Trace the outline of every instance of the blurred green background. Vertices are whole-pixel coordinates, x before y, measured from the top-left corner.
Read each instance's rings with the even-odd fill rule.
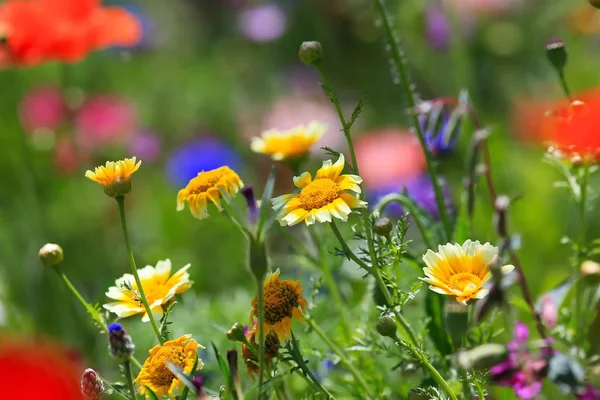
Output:
[[[271,164],[267,157],[250,153],[248,140],[268,128],[284,129],[316,119],[330,125],[324,143],[344,152],[345,146],[331,105],[320,90],[315,70],[296,59],[301,41],[318,39],[324,46],[323,67],[349,113],[359,98],[365,98],[365,109],[353,131],[357,138],[386,127],[407,134],[408,118],[400,86],[395,83],[372,3],[365,0],[280,0],[275,2],[242,0],[179,0],[175,1],[121,3],[145,18],[145,42],[133,49],[110,49],[90,55],[84,62],[72,65],[50,64],[30,69],[0,71],[0,328],[12,332],[52,336],[72,345],[98,363],[109,362],[104,347],[82,310],[51,271],[42,269],[36,253],[45,242],[59,243],[66,253],[63,269],[89,301],[103,303],[107,287],[128,270],[116,205],[96,184],[84,178],[85,171],[107,161],[135,155],[144,162],[133,178],[134,189],[126,201],[133,246],[139,265],[155,265],[158,260],[170,258],[175,270],[190,262],[194,289],[183,296],[183,306],[175,310],[175,333],[195,332],[198,342],[223,341],[221,333],[235,321],[246,322],[252,285],[244,265],[245,252],[243,236],[212,208],[210,218],[200,221],[175,210],[175,198],[186,173],[197,166],[232,162],[245,183],[261,189]],[[599,82],[600,13],[582,0],[563,2],[505,0],[389,1],[398,34],[405,46],[409,69],[420,98],[455,97],[465,88],[485,125],[489,130],[493,171],[499,193],[522,197],[510,211],[510,230],[520,236],[522,261],[534,293],[545,291],[567,276],[569,249],[559,243],[562,236],[573,233],[578,221],[568,192],[552,187],[558,175],[542,161],[543,146],[529,142],[513,123],[515,110],[530,98],[553,99],[561,96],[556,74],[545,59],[544,43],[555,36],[565,40],[570,50],[566,78],[574,92],[593,87]],[[455,205],[459,201],[471,126],[467,123],[454,153],[438,160],[439,172],[449,181]],[[495,241],[488,196],[480,187],[476,212],[477,238],[482,241]],[[151,331],[132,318],[124,323],[134,334],[139,348],[144,349],[152,343]],[[283,257],[277,266],[310,285],[307,273],[299,273],[293,258]],[[275,194],[283,193],[291,187],[291,174],[281,170]],[[589,238],[597,237],[598,211],[589,213]],[[183,150],[200,146],[206,140],[219,149],[206,154]],[[315,169],[326,155],[317,148],[309,169]],[[276,233],[273,248],[285,253],[287,247]],[[425,249],[416,241],[415,254]],[[50,126],[38,126],[40,117]],[[95,108],[87,105],[100,98]]]

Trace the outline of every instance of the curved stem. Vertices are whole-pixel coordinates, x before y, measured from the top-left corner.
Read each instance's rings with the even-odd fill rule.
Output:
[[[361,373],[356,368],[348,357],[345,353],[330,337],[325,334],[312,318],[307,318],[307,322],[309,325],[317,334],[331,349],[340,359],[341,363],[348,369],[355,379],[363,389],[365,394],[366,394],[367,398],[372,398],[372,396],[369,388]]]
[[[256,280],[258,289],[257,297],[258,309],[259,324],[258,328],[259,342],[258,350],[259,368],[259,399],[262,395],[264,381],[265,361],[265,339],[264,324],[265,320],[264,299],[264,292],[263,288],[264,284],[264,277]]]
[[[148,302],[139,276],[136,265],[130,242],[125,215],[124,200],[124,196],[120,196],[116,198],[118,204],[122,229],[123,233],[130,266],[140,295],[140,299],[143,304],[155,334],[160,344],[163,345],[164,341],[160,333],[158,326]]]
[[[389,15],[385,7],[383,0],[374,0],[375,5],[380,14],[383,27],[389,43],[392,56],[395,65],[400,76],[400,84],[404,90],[404,94],[410,110],[413,111],[416,105],[416,100],[410,84],[407,70],[404,61],[401,48],[392,27]],[[417,113],[411,112],[412,123],[414,127],[425,156],[427,169],[433,185],[439,215],[443,225],[446,236],[446,240],[449,241],[452,235],[452,230],[441,187],[439,183],[430,150],[427,145],[423,131]]]
[[[127,383],[128,388],[130,392],[132,400],[136,400],[137,398],[135,388],[133,383],[133,379],[132,374],[130,362],[131,361],[127,360],[123,362],[124,368],[124,372]]]

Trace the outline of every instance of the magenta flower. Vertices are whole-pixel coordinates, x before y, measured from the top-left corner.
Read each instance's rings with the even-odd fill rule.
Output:
[[[132,105],[125,100],[115,96],[96,96],[86,101],[75,117],[75,125],[78,138],[82,146],[88,148],[92,149],[102,145],[113,143],[122,143],[130,139],[134,131],[136,122],[136,113]]]
[[[536,397],[541,390],[542,386],[541,380],[545,374],[548,362],[545,357],[534,356],[529,351],[527,347],[527,341],[529,337],[529,331],[526,325],[520,321],[516,323],[513,339],[507,346],[509,353],[507,360],[492,367],[490,370],[492,378],[498,385],[512,387],[518,397],[522,399],[531,399]]]
[[[600,400],[600,390],[598,390],[594,387],[590,384],[586,385],[584,391],[581,393],[577,393],[576,396],[578,400]]]
[[[19,107],[21,123],[25,130],[31,132],[40,129],[57,130],[62,123],[66,113],[66,109],[60,89],[55,87],[39,87],[27,93],[23,99]]]

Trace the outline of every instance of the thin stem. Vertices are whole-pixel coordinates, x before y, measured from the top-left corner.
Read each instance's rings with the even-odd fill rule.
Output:
[[[583,164],[583,175],[581,179],[580,186],[579,211],[579,223],[578,246],[578,250],[576,260],[574,267],[574,274],[576,277],[579,273],[579,268],[583,260],[585,248],[586,234],[586,222],[585,218],[590,170],[590,165],[588,161]],[[580,329],[583,321],[582,302],[583,302],[581,286],[578,278],[574,285],[575,292],[574,301],[574,319],[576,322],[576,335],[579,336],[584,331]]]
[[[416,100],[410,84],[407,70],[404,61],[400,45],[393,30],[389,15],[385,7],[383,0],[373,0],[380,14],[381,19],[391,50],[392,57],[400,78],[401,85],[410,110],[413,111],[416,105]],[[429,149],[417,114],[411,111],[412,123],[416,131],[418,139],[425,155],[427,170],[433,185],[439,215],[443,225],[446,236],[446,240],[450,240],[452,233],[452,229],[449,218],[444,199],[444,195],[438,180],[431,153]]]
[[[130,392],[132,400],[136,400],[136,393],[133,382],[133,378],[131,368],[130,362],[131,361],[127,360],[123,362],[124,368],[124,370],[125,376],[127,383],[128,388]]]
[[[397,344],[403,347],[409,351],[430,373],[432,377],[437,383],[446,393],[452,400],[458,400],[458,399],[452,390],[449,385],[433,365],[414,347],[408,344],[402,342],[396,337],[395,339]]]
[[[340,359],[340,362],[348,369],[355,379],[363,389],[365,394],[368,398],[372,398],[370,390],[360,371],[358,371],[351,361],[341,348],[327,335],[325,334],[312,318],[307,318],[307,322],[309,325],[317,334],[331,349]]]
[[[136,265],[130,242],[127,226],[125,213],[124,200],[123,195],[116,198],[119,209],[121,222],[126,248],[128,254],[129,262],[140,296],[140,298],[143,304],[155,334],[160,344],[163,345],[164,341],[160,333],[158,326],[148,302],[139,276]]]
[[[259,351],[259,398],[261,398],[263,391],[264,378],[265,364],[265,339],[264,324],[265,320],[264,299],[264,292],[263,288],[264,284],[264,277],[256,280],[258,289],[257,291],[259,326],[258,325],[259,343],[258,349]]]
[[[54,269],[59,276],[63,281],[67,287],[88,312],[94,309],[83,297],[74,286],[68,278],[61,269],[57,265]],[[99,324],[102,329],[106,332],[108,331],[107,325],[102,319],[96,318],[92,316],[95,322]]]
[[[325,394],[329,400],[334,398],[328,390],[326,389],[312,372],[304,360],[305,359],[301,352],[298,342],[295,337],[295,336],[292,330],[292,339],[287,345],[290,353],[300,369],[303,373],[302,376],[310,383],[314,385],[317,390]]]
[[[558,71],[559,80],[562,88],[565,94],[569,99],[569,100],[573,100],[569,89],[564,75],[564,69],[563,71],[562,69]]]

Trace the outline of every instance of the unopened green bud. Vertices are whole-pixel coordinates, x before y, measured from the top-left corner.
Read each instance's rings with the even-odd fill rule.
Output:
[[[387,237],[391,233],[393,226],[393,225],[390,219],[386,217],[382,217],[376,221],[373,227],[374,230],[376,234]]]
[[[237,342],[242,342],[242,343],[246,341],[245,332],[244,334],[245,329],[244,328],[241,324],[236,322],[233,325],[227,332],[226,335],[229,340]]]
[[[263,279],[266,274],[268,270],[268,263],[266,249],[266,245],[263,241],[253,237],[249,239],[248,263],[248,267],[253,276],[259,281]]]
[[[385,315],[380,317],[376,324],[376,329],[379,334],[386,337],[396,338],[397,327],[395,322],[393,318],[389,315]]]
[[[558,71],[562,71],[566,64],[567,60],[567,56],[566,47],[564,41],[558,39],[554,39],[546,43],[546,53],[549,61]]]
[[[449,333],[455,345],[460,345],[462,339],[468,329],[468,307],[454,301],[450,301],[444,305],[445,328]]]
[[[39,252],[39,256],[42,263],[45,267],[54,267],[61,263],[64,258],[64,254],[62,249],[59,245],[55,244],[48,243],[41,248]]]
[[[323,53],[323,49],[321,44],[316,41],[306,41],[301,44],[299,51],[299,57],[302,62],[308,65],[314,65],[320,61]]]
[[[459,368],[463,370],[468,371],[475,369],[481,369],[486,370],[497,364],[498,364],[506,360],[508,353],[507,349],[504,345],[491,343],[481,345],[470,350],[463,351],[457,354],[456,363]]]

